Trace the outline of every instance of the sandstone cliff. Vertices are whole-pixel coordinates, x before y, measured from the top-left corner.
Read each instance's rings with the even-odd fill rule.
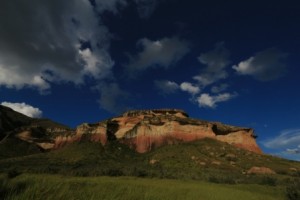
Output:
[[[93,124],[85,123],[79,126],[74,130],[62,125],[46,119],[34,119],[21,115],[9,109],[1,107],[1,127],[0,125],[1,138],[0,145],[5,142],[6,138],[15,138],[39,147],[42,151],[61,148],[67,144],[84,140],[100,142],[104,145],[108,142],[117,140],[125,144],[140,153],[147,152],[162,145],[175,144],[182,142],[187,142],[207,138],[211,138],[231,144],[237,147],[258,153],[262,153],[255,140],[255,136],[252,129],[225,125],[218,122],[211,122],[189,118],[188,114],[182,110],[172,109],[159,109],[130,111],[123,114],[123,115]],[[17,123],[15,123],[17,115]]]
[[[128,145],[132,148],[141,153],[147,152],[154,148],[168,144],[175,144],[179,142],[187,142],[201,139],[206,137],[229,143],[237,147],[258,153],[262,153],[255,140],[255,136],[252,129],[225,125],[218,122],[210,122],[189,118],[187,113],[181,110],[173,109],[159,109],[155,110],[146,110],[130,111],[125,113],[121,116],[116,117],[97,124],[86,124],[80,125],[77,129],[74,137],[77,140],[83,136],[88,136],[93,141],[98,141],[105,145],[107,141],[116,140]]]

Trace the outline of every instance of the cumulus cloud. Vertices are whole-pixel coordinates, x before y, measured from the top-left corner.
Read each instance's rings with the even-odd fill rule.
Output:
[[[224,102],[229,100],[235,97],[237,94],[224,93],[216,95],[214,95],[214,96],[207,93],[202,93],[197,99],[197,101],[200,107],[209,108],[215,108],[219,102]]]
[[[179,89],[179,85],[176,83],[172,81],[166,80],[155,80],[154,83],[157,89],[158,89],[164,94],[170,94],[174,93]]]
[[[188,82],[185,82],[180,85],[181,90],[186,91],[193,95],[193,96],[197,94],[203,90],[208,86],[214,84],[222,79],[226,79],[229,75],[226,69],[230,63],[229,57],[230,55],[229,49],[225,48],[224,43],[218,43],[213,50],[203,53],[198,57],[198,61],[204,66],[199,75],[194,76],[193,79],[197,81],[197,84],[192,84]],[[216,95],[212,95],[208,93],[204,93],[199,96],[194,100],[198,103],[200,107],[207,108],[215,108],[218,103],[227,101],[233,98],[238,95],[235,93],[223,93],[228,88],[228,84],[222,83],[223,84],[216,85],[209,89]]]
[[[8,107],[9,107],[14,110],[27,116],[35,118],[38,118],[42,116],[42,111],[38,108],[36,108],[32,106],[25,103],[16,103],[6,102],[2,102],[1,105]]]
[[[156,0],[135,0],[135,1],[137,5],[138,13],[140,17],[145,19],[150,17],[154,11],[158,3],[158,1]]]
[[[200,85],[204,87],[211,84],[216,82],[222,79],[228,78],[228,74],[225,69],[228,65],[230,63],[229,58],[230,54],[229,50],[225,48],[223,43],[220,43],[216,45],[214,49],[208,52],[201,54],[198,58],[199,62],[204,65],[206,66],[201,72],[199,75],[193,77],[194,79],[198,81]]]
[[[188,82],[184,82],[180,84],[180,89],[183,91],[185,91],[193,95],[194,95],[200,92],[200,88],[199,87]]]
[[[237,65],[234,65],[232,68],[240,75],[249,75],[260,81],[268,81],[276,79],[280,77],[284,74],[286,70],[286,66],[282,61],[285,57],[286,59],[287,54],[282,52],[279,50],[274,48],[270,48],[260,52],[253,56],[248,59],[241,62]]]
[[[1,13],[0,22],[0,85],[10,88],[14,88],[33,87],[43,91],[50,89],[52,82],[71,82],[76,84],[80,84],[84,83],[84,77],[89,76],[98,80],[110,74],[111,69],[114,63],[111,58],[108,52],[110,35],[106,27],[99,22],[100,19],[94,8],[89,1],[75,0],[68,1],[50,0],[42,1],[34,0],[29,3],[19,0],[13,1],[5,0],[1,2],[0,13]],[[97,0],[98,13],[107,10],[115,11],[117,5],[125,1],[117,0]],[[82,42],[89,42],[90,48],[82,49]]]
[[[142,39],[138,41],[137,45],[142,51],[138,53],[138,54],[134,56],[130,56],[130,62],[128,66],[127,66],[130,71],[133,72],[145,70],[149,68],[157,66],[161,66],[167,68],[174,64],[178,61],[189,51],[188,44],[185,40],[181,40],[175,36],[171,38],[164,38],[160,40],[152,41],[146,38]]]
[[[118,84],[116,83],[103,83],[99,85],[98,86],[97,88],[100,92],[100,98],[98,102],[103,109],[112,113],[117,113],[117,114],[127,109],[126,107],[126,103],[129,97],[129,93],[120,88]]]

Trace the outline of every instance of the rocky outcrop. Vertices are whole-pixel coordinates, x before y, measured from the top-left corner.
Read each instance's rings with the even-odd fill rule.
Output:
[[[14,137],[29,143],[34,144],[43,150],[48,150],[61,148],[67,144],[84,140],[99,142],[104,145],[108,142],[116,140],[127,145],[133,149],[140,153],[148,152],[155,148],[165,145],[198,140],[205,138],[211,138],[257,153],[261,153],[260,149],[256,143],[254,134],[252,129],[248,128],[238,127],[226,125],[218,122],[211,122],[189,118],[188,114],[182,110],[174,109],[154,109],[152,110],[139,110],[129,111],[120,116],[116,117],[94,124],[85,123],[72,130],[64,126],[46,119],[34,119],[16,114],[13,110],[8,110],[9,116],[18,116],[21,122],[25,119],[26,123],[21,124],[14,129],[10,127],[8,132],[5,132],[2,137]],[[7,116],[7,111],[1,116]],[[8,125],[2,126],[2,129]]]
[[[262,152],[256,143],[254,134],[252,129],[225,125],[218,122],[210,122],[189,118],[187,113],[181,110],[173,109],[157,109],[153,110],[129,111],[120,116],[111,119],[97,124],[84,124],[78,127],[76,131],[76,137],[78,138],[86,134],[94,141],[98,141],[104,144],[108,141],[114,140],[118,140],[134,149],[138,152],[142,153],[150,151],[155,148],[168,144],[175,144],[181,142],[188,142],[201,139],[206,137],[211,138],[234,145],[234,146],[258,153]]]
[[[26,142],[29,146],[27,147],[33,146],[43,151],[47,150],[51,150],[55,147],[55,143],[56,139],[60,136],[72,135],[73,131],[66,126],[52,121],[48,119],[41,119],[31,118],[15,111],[13,109],[0,105],[0,145],[4,144],[12,139],[16,142],[22,143]]]
[[[255,166],[251,168],[247,171],[247,174],[276,174],[276,172],[269,168],[265,167],[259,167]]]

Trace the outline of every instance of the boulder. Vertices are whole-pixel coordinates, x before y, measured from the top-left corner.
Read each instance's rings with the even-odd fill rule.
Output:
[[[254,166],[248,170],[247,173],[248,174],[276,174],[276,172],[269,168],[265,167],[260,167]]]

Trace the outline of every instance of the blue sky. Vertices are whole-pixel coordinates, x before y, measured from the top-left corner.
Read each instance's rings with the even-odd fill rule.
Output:
[[[43,1],[35,0],[29,2],[4,0],[0,4],[0,103],[8,106],[34,117],[46,117],[73,127],[85,122],[97,122],[116,115],[129,109],[172,108],[184,109],[194,118],[216,121],[234,125],[254,128],[258,136],[258,142],[264,152],[278,155],[292,159],[300,160],[300,94],[297,88],[299,84],[300,24],[299,6],[291,1],[238,1],[152,0],[72,0],[68,1],[48,0]]]

